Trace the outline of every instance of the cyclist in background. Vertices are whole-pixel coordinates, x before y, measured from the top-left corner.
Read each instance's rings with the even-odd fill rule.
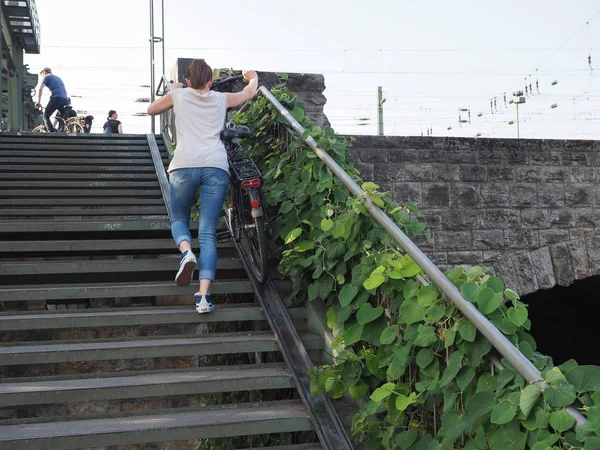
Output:
[[[212,91],[212,69],[203,59],[196,59],[188,67],[185,78],[188,89],[179,89],[184,86],[180,83],[173,84],[169,93],[152,103],[148,108],[148,115],[156,115],[174,108],[177,133],[177,143],[174,156],[168,168],[170,189],[171,229],[174,240],[181,253],[180,266],[175,278],[178,285],[187,287],[191,282],[197,262],[192,249],[192,240],[189,228],[192,206],[196,201],[196,193],[200,188],[200,214],[198,238],[200,247],[199,260],[199,290],[195,295],[197,313],[211,312],[214,308],[209,295],[210,285],[214,281],[217,261],[216,244],[216,230],[229,182],[229,170],[226,150],[219,136],[224,125],[227,108],[238,106],[252,98],[258,87],[258,77],[255,71],[243,71],[244,79],[248,84],[243,91],[236,93],[223,93]]]
[[[43,92],[44,87],[48,87],[52,93],[44,112],[44,122],[49,132],[54,132],[56,131],[50,119],[50,117],[57,109],[63,117],[64,113],[64,107],[68,105],[69,103],[67,92],[63,82],[58,76],[54,75],[49,67],[44,67],[39,74],[43,77],[38,92],[38,100],[36,104],[37,108],[41,106],[42,90]]]

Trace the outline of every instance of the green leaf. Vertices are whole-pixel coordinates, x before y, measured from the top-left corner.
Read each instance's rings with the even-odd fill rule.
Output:
[[[398,336],[398,325],[391,325],[384,329],[384,330],[381,335],[380,340],[381,344],[386,345],[392,344],[396,339]]]
[[[576,392],[574,387],[568,383],[563,381],[559,381],[555,384],[544,388],[543,392],[544,398],[551,406],[556,408],[569,406],[576,400]]]
[[[490,288],[486,287],[479,292],[477,301],[479,308],[483,314],[489,314],[496,310],[503,302],[504,299],[502,293],[496,293]]]
[[[361,337],[363,329],[363,324],[357,323],[347,329],[344,334],[344,345],[349,346],[359,341]]]
[[[515,302],[520,299],[518,295],[514,290],[506,288],[508,289],[505,289],[504,294],[508,299],[514,302]]]
[[[395,387],[395,383],[389,382],[378,388],[371,394],[370,398],[375,402],[380,402],[384,399],[390,396]]]
[[[410,255],[406,254],[399,261],[402,266],[398,271],[400,275],[404,278],[409,278],[413,277],[421,272],[421,268],[414,262]]]
[[[507,423],[511,421],[515,417],[517,410],[517,405],[513,404],[507,400],[501,400],[492,410],[490,419],[491,423],[502,425]]]
[[[507,315],[510,321],[519,327],[524,324],[528,317],[528,310],[523,306],[518,307],[510,307],[507,312]]]
[[[438,296],[438,291],[436,287],[432,285],[430,285],[421,289],[418,294],[418,302],[422,307],[426,308],[432,305]]]
[[[317,282],[313,283],[308,286],[308,301],[312,301],[318,297],[318,292],[319,286]]]
[[[297,106],[290,112],[293,117],[299,122],[303,121],[305,116],[305,113],[303,109]]]
[[[357,313],[357,319],[358,323],[363,325],[375,320],[383,314],[384,310],[383,306],[378,306],[374,309],[371,304],[367,303],[361,306]]]
[[[405,208],[416,215],[420,214],[418,209],[414,204],[410,202],[406,202],[404,206],[405,206]]]
[[[519,404],[519,406],[525,417],[528,417],[539,397],[542,390],[535,384],[531,384],[526,386],[521,393]]]
[[[355,385],[350,387],[348,390],[353,399],[357,400],[361,400],[367,393],[369,388],[368,384],[361,380]]]
[[[301,235],[303,231],[302,228],[298,227],[289,232],[285,239],[285,244],[288,244],[292,242],[296,239]]]
[[[381,187],[380,186],[372,182],[366,182],[362,184],[361,187],[364,191],[372,191],[376,190]]]
[[[476,337],[476,329],[475,325],[471,323],[467,318],[461,317],[457,321],[455,326],[460,335],[465,341],[470,342],[474,342]]]
[[[446,309],[447,309],[445,304],[437,303],[436,303],[427,308],[426,312],[427,318],[428,316],[430,320],[434,322],[438,322],[443,318],[446,313]]]
[[[399,412],[400,411],[405,411],[407,407],[414,403],[418,401],[417,395],[413,392],[408,396],[408,397],[402,394],[399,394],[396,399],[395,405]]]
[[[367,278],[363,284],[363,287],[368,290],[376,289],[378,287],[385,282],[386,277],[380,274],[374,273],[368,278]]]
[[[460,291],[464,298],[469,301],[474,303],[477,301],[477,297],[478,287],[475,282],[466,282],[468,283],[464,283],[460,288]]]
[[[466,426],[465,431],[469,432],[473,430],[475,424],[477,423],[491,411],[495,405],[495,397],[493,392],[478,392],[468,399],[465,405],[464,421]]]
[[[341,288],[339,295],[339,301],[341,306],[349,306],[352,301],[356,296],[359,290],[359,287],[352,284],[346,284]]]
[[[502,280],[500,278],[496,277],[491,277],[486,281],[486,285],[492,289],[497,293],[502,293],[504,290],[504,284]]]
[[[334,223],[333,222],[331,219],[327,218],[323,219],[322,219],[320,224],[322,231],[326,232],[332,228]]]
[[[391,362],[388,368],[386,375],[391,379],[399,379],[404,373],[406,369],[408,363],[408,359],[411,349],[410,345],[403,347],[396,347],[394,350]]]
[[[456,378],[456,384],[463,393],[467,388],[467,387],[473,380],[475,376],[475,368],[471,366],[467,367],[463,367],[458,374]]]
[[[574,368],[566,373],[566,378],[570,384],[572,384],[578,392],[594,392],[600,390],[600,366],[584,365]]]
[[[549,421],[551,426],[557,431],[562,433],[572,428],[575,423],[575,418],[570,415],[564,410],[556,411],[551,413]]]
[[[435,327],[419,325],[418,332],[419,330],[417,337],[414,342],[414,345],[420,347],[427,347],[433,345],[438,341],[438,337],[435,333]]]
[[[332,233],[333,238],[337,239],[343,237],[345,234],[345,226],[344,224],[340,222],[336,222],[335,225],[334,229]]]
[[[464,354],[459,351],[455,351],[449,358],[447,367],[444,372],[440,381],[440,386],[445,386],[449,384],[456,376],[460,370],[462,361]]]
[[[432,348],[423,348],[417,353],[416,357],[416,361],[417,365],[421,368],[426,368],[433,361],[435,354]]]
[[[405,431],[400,432],[396,437],[395,443],[397,447],[401,450],[408,450],[416,440],[418,435],[418,432],[416,428],[412,428]]]
[[[413,297],[406,300],[402,303],[399,309],[400,315],[401,320],[408,325],[419,322],[423,321],[426,317],[426,310],[419,304],[417,299]]]

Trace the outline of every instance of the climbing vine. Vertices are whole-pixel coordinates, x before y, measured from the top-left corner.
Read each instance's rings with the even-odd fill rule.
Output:
[[[572,360],[554,368],[551,359],[536,352],[536,343],[528,332],[531,325],[525,303],[500,278],[489,275],[483,267],[457,268],[446,274],[461,292],[542,372],[542,383],[528,384],[507,362],[494,354],[491,345],[427,278],[407,253],[398,247],[363,207],[361,198],[353,198],[351,194],[302,140],[309,133],[363,189],[368,197],[394,219],[408,236],[426,232],[425,224],[416,220],[418,211],[413,204],[397,205],[373,182],[363,182],[350,160],[348,140],[336,136],[331,128],[322,129],[307,119],[304,105],[284,86],[285,78],[271,92],[308,131],[303,137],[288,134],[279,115],[264,97],[258,97],[244,113],[235,115],[236,122],[250,127],[255,136],[245,141],[245,148],[262,166],[272,238],[281,253],[280,272],[292,281],[291,303],[320,298],[327,304],[327,322],[334,336],[335,364],[315,367],[309,371],[313,396],[325,393],[335,398],[348,394],[362,405],[352,422],[352,438],[365,444],[365,449],[435,450],[440,449],[493,450],[600,449],[600,366],[579,366]],[[573,404],[590,422],[576,428],[575,420],[565,409]]]

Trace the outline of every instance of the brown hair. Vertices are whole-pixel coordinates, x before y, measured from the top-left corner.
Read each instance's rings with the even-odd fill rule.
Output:
[[[208,82],[212,80],[212,70],[210,66],[202,59],[197,59],[192,62],[188,68],[186,73],[186,77],[190,82],[192,88],[197,89],[201,89],[205,87]]]

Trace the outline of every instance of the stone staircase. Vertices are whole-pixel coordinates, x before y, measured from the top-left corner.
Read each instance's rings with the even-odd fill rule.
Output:
[[[264,310],[254,301],[253,287],[233,246],[220,243],[217,276],[212,292],[216,308],[212,314],[198,315],[192,306],[195,285],[182,289],[172,281],[178,264],[178,255],[171,238],[166,210],[146,135],[101,136],[97,135],[72,136],[1,133],[0,142],[0,449],[196,449],[202,439],[254,435],[271,435],[270,443],[277,443],[281,433],[303,433],[305,444],[269,446],[273,449],[313,450],[322,448],[314,434],[312,417],[295,390],[294,377],[280,355],[277,339],[266,323]],[[288,311],[307,351],[323,349],[322,338],[306,330],[306,309],[299,308]],[[156,141],[163,163],[168,162],[165,144],[158,135]],[[217,393],[223,393],[234,402],[215,405]],[[286,282],[275,282],[278,289],[286,290]]]

